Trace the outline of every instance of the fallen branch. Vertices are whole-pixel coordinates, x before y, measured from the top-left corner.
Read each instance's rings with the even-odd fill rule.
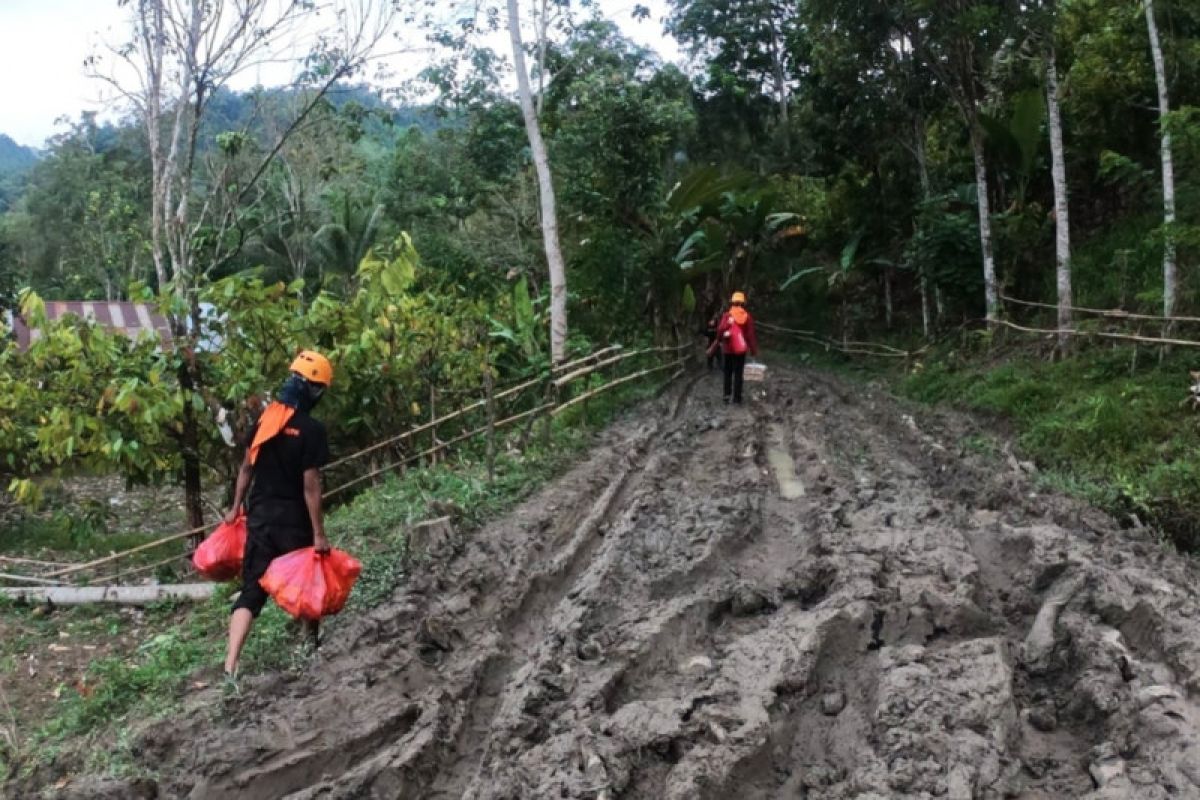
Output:
[[[0,596],[11,600],[32,603],[50,603],[54,605],[77,605],[95,603],[112,603],[128,605],[145,605],[164,600],[206,600],[214,594],[217,585],[212,583],[189,584],[87,587],[57,586],[18,588],[0,588]]]

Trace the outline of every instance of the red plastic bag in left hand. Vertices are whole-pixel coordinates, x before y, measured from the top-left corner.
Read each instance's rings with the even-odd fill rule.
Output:
[[[312,546],[291,552],[273,560],[259,583],[283,610],[295,618],[317,620],[324,616],[336,613],[342,609],[361,570],[361,564],[346,552],[334,549],[327,555],[317,554]]]
[[[238,577],[241,573],[247,537],[247,527],[245,514],[239,514],[233,523],[222,523],[197,547],[192,559],[194,567],[206,579],[214,581],[225,581]]]

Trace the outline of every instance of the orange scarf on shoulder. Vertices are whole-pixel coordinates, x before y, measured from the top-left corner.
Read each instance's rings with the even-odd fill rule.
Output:
[[[295,409],[275,400],[269,405],[260,418],[255,436],[249,450],[249,462],[255,465],[261,445],[278,435],[284,428],[295,412]]]
[[[732,321],[740,326],[744,326],[749,318],[749,314],[743,307],[737,306],[732,306],[728,313]]]

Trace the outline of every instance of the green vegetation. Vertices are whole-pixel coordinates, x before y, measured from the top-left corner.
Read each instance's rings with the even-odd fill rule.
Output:
[[[1139,7],[1095,0],[1018,4],[989,0],[668,1],[663,25],[694,58],[680,67],[635,44],[596,2],[517,3],[539,18],[527,37],[536,131],[512,95],[511,55],[490,49],[509,5],[486,0],[434,15],[428,3],[372,4],[431,42],[419,80],[371,86],[373,43],[324,27],[350,23],[355,14],[318,14],[312,3],[285,3],[288,30],[315,32],[288,89],[228,90],[267,57],[268,26],[228,24],[228,0],[146,0],[124,9],[146,29],[113,27],[112,51],[138,62],[164,19],[242,33],[210,63],[175,39],[163,71],[192,77],[187,87],[120,86],[138,99],[103,123],[87,113],[52,137],[35,161],[0,138],[0,311],[15,311],[41,338],[21,349],[0,314],[0,490],[26,506],[54,509],[0,534],[0,550],[79,557],[136,540],[146,525],[91,518],[80,505],[55,505],[55,483],[79,475],[118,476],[133,484],[181,487],[188,527],[200,525],[206,499],[224,493],[239,460],[218,420],[243,436],[299,346],[325,351],[338,375],[320,410],[342,455],[431,419],[494,380],[497,386],[550,375],[550,352],[583,353],[599,343],[679,340],[722,306],[732,289],[745,290],[758,317],[836,340],[1000,339],[977,329],[984,314],[1043,327],[1081,323],[1019,306],[994,307],[998,294],[1053,303],[1069,266],[1076,304],[1158,313],[1174,294],[1179,314],[1200,311],[1200,4],[1156,0],[1170,112],[1161,111],[1150,33]],[[1162,526],[1182,548],[1200,546],[1200,479],[1193,417],[1182,410],[1186,355],[1129,364],[1128,351],[1075,350],[1061,343],[1055,364],[1014,352],[934,348],[904,387],[911,396],[1004,414],[1017,426],[1021,446],[1065,486]],[[502,451],[495,483],[485,481],[477,452],[386,480],[331,516],[331,531],[368,565],[355,604],[378,603],[403,579],[403,530],[436,497],[460,505],[468,523],[502,508],[547,474],[573,434],[567,420],[556,421],[552,454],[534,437],[517,457]],[[188,674],[219,651],[224,602],[215,602],[164,625],[135,655],[97,661],[92,692],[68,692],[39,740],[48,747],[108,720],[168,708]],[[131,341],[96,323],[53,316],[53,300],[131,300],[151,305],[170,320],[171,342]],[[268,617],[250,663],[278,666],[283,621]],[[1161,153],[1166,132],[1174,155],[1177,219],[1166,221]],[[554,215],[542,206],[535,158],[559,190]],[[566,285],[543,235],[556,216]],[[1070,204],[1070,257],[1059,247],[1064,195]],[[480,423],[477,417],[438,428],[443,441]],[[541,402],[532,391],[506,410],[514,414]],[[423,445],[406,441],[388,457],[412,457]],[[1142,334],[1172,333],[1162,322],[1142,321]],[[1169,287],[1169,254],[1178,255],[1178,287]]]
[[[1042,467],[1052,485],[1080,495],[1120,515],[1135,514],[1144,522],[1158,525],[1182,551],[1200,551],[1200,417],[1182,405],[1189,385],[1188,367],[1195,363],[1189,354],[1177,353],[1161,362],[1146,353],[1133,370],[1130,349],[1095,350],[1055,363],[1018,353],[998,366],[967,362],[955,367],[952,360],[940,360],[900,382],[901,393],[920,401],[946,403],[995,414],[1015,425],[1018,447]]]
[[[5,524],[0,540],[0,554],[51,560],[66,557],[82,559],[96,558],[111,552],[129,549],[160,538],[160,533],[112,532],[107,530],[104,522],[73,511],[69,513],[60,509],[45,514],[33,515],[20,515]],[[170,551],[164,549],[152,555],[154,560],[165,558]],[[137,566],[137,561],[130,561],[125,566]]]

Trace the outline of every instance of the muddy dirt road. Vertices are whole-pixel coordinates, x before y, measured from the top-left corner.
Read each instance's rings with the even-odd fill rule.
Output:
[[[913,413],[884,394],[817,373],[774,369],[763,394],[739,409],[722,406],[716,377],[701,376],[605,432],[589,458],[502,520],[462,540],[433,541],[428,562],[394,601],[332,635],[321,662],[299,681],[253,681],[241,706],[227,712],[195,711],[142,734],[138,758],[162,777],[156,785],[92,785],[88,791],[196,798],[742,798],[1200,798],[1200,617],[1195,568],[1160,548],[1145,531],[1122,531],[1110,518],[1068,500],[1037,492],[1013,459],[975,454],[961,442],[976,432],[971,422],[949,415]]]

